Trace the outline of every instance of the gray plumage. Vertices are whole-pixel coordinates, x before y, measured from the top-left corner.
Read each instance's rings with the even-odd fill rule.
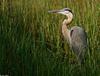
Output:
[[[71,28],[70,32],[71,44],[70,44],[73,51],[77,56],[78,59],[81,63],[81,61],[84,57],[85,52],[87,47],[87,38],[85,30],[83,28],[76,26],[75,26]]]

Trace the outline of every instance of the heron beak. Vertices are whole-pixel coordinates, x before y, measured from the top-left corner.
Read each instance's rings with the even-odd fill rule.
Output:
[[[65,11],[63,10],[52,10],[47,12],[52,13],[56,13],[66,15]]]
[[[64,11],[61,10],[52,10],[47,12],[51,13],[60,13]]]

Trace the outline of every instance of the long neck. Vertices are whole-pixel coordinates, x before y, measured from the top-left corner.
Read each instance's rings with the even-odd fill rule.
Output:
[[[72,22],[73,18],[73,14],[71,12],[68,14],[66,14],[67,18],[65,23],[67,24],[65,25],[68,25]]]
[[[73,17],[72,13],[68,13],[70,14],[66,15],[67,17],[68,18],[64,20],[62,26],[62,33],[65,39],[70,43],[71,39],[70,41],[71,38],[70,37],[70,29],[69,31],[68,26],[72,21]]]
[[[63,24],[62,27],[62,33],[64,37],[64,39],[68,41],[70,44],[70,31],[67,27],[66,24]]]

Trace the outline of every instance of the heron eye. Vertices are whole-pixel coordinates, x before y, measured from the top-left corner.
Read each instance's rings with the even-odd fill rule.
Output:
[[[66,11],[66,15],[67,14],[70,12]]]

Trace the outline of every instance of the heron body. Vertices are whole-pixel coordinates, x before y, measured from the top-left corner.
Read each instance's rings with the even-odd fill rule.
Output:
[[[74,53],[77,57],[77,59],[81,62],[83,61],[81,60],[85,57],[84,56],[87,46],[87,38],[86,33],[84,29],[78,26],[74,26],[70,29],[68,29],[68,25],[72,22],[73,18],[73,14],[71,10],[69,8],[65,8],[61,10],[58,10],[48,11],[54,13],[59,13],[67,16],[67,19],[64,20],[62,24],[62,33],[64,37],[65,41],[66,39]]]
[[[80,28],[82,27],[75,26],[71,28],[70,33],[71,43],[70,41],[71,48],[72,48],[74,53],[76,54],[79,61],[81,62],[81,61],[84,57],[85,52],[87,47],[87,39],[86,34],[84,30],[85,29]]]

